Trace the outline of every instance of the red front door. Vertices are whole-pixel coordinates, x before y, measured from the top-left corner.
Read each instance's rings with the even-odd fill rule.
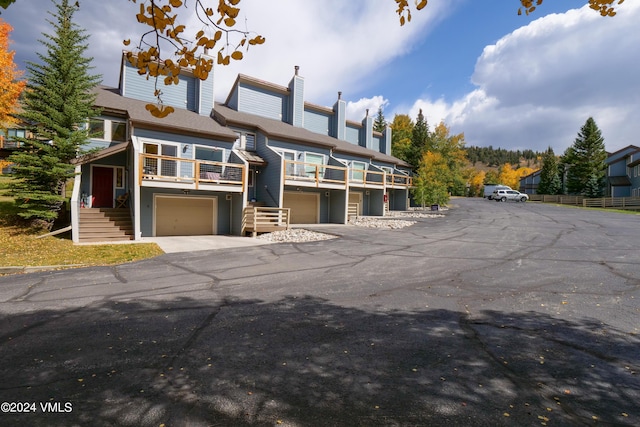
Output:
[[[112,208],[114,201],[114,191],[113,187],[114,175],[114,169],[109,167],[93,167],[92,174],[92,194],[93,198],[92,203],[92,208],[101,207]]]

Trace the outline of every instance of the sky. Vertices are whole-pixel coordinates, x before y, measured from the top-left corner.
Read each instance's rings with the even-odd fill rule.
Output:
[[[406,114],[415,120],[421,108],[431,129],[442,120],[453,134],[464,133],[466,146],[491,146],[504,149],[545,151],[549,146],[559,155],[572,145],[589,116],[594,118],[604,137],[606,150],[612,152],[632,144],[640,145],[640,77],[640,1],[628,1],[617,7],[617,16],[604,18],[586,6],[587,0],[546,0],[533,14],[518,16],[519,0],[430,0],[422,11],[412,11],[412,21],[400,27],[394,0],[242,0],[238,26],[266,37],[265,45],[251,47],[242,61],[214,68],[215,95],[217,101],[224,101],[238,73],[287,87],[297,65],[305,82],[305,101],[329,107],[336,102],[339,90],[347,104],[347,119],[361,122],[368,108],[373,116],[381,106],[388,122],[397,114]],[[74,15],[76,23],[90,34],[87,56],[94,57],[95,72],[103,75],[103,84],[117,87],[123,39],[131,39],[133,46],[145,30],[134,18],[140,5],[127,0],[80,0],[80,10]],[[0,15],[15,28],[11,35],[16,63],[24,70],[26,61],[39,62],[37,54],[46,52],[39,41],[52,32],[45,9],[54,10],[49,0],[19,0]],[[183,21],[201,28],[192,13],[194,0],[190,0]]]

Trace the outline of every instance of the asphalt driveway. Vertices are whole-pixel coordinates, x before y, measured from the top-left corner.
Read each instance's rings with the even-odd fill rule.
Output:
[[[478,199],[457,199],[443,218],[417,218],[414,226],[396,231],[336,226],[320,230],[342,236],[338,239],[300,244],[283,244],[170,254],[126,265],[0,277],[0,403],[0,425],[61,426],[227,426],[232,425],[353,426],[640,425],[640,217],[532,203],[496,203]]]

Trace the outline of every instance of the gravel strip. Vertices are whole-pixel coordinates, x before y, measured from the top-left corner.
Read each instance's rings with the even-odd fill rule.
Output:
[[[281,243],[288,242],[293,243],[308,242],[326,240],[337,238],[337,236],[323,233],[320,233],[303,229],[289,229],[262,234],[256,237],[257,239],[268,240],[268,241]]]
[[[377,217],[361,216],[350,220],[348,224],[363,227],[382,229],[399,229],[414,225],[417,221],[410,221],[396,218],[438,218],[446,216],[441,213],[426,213],[420,208],[421,212],[416,210],[404,211],[389,211],[385,217]],[[278,243],[296,243],[309,242],[333,239],[338,237],[333,235],[297,228],[258,235],[257,239],[265,240]],[[441,207],[440,211],[447,209]]]
[[[410,226],[416,223],[416,221],[410,221],[395,219],[384,219],[377,217],[357,217],[349,221],[349,224],[357,226],[364,227],[380,229],[399,229]]]

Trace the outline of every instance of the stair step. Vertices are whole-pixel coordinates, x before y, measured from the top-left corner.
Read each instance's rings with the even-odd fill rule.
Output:
[[[79,220],[80,242],[120,241],[127,240],[133,240],[133,236],[134,232],[129,209],[125,208],[82,208],[79,213]]]

